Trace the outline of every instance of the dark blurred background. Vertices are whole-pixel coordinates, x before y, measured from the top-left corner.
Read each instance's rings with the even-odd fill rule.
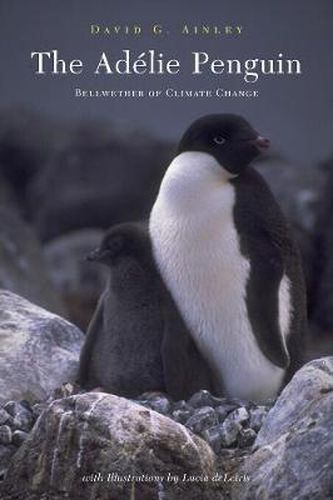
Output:
[[[136,1],[102,0],[91,2],[79,0],[35,0],[28,2],[0,0],[1,35],[0,54],[2,67],[0,83],[0,286],[10,289],[51,310],[61,313],[85,329],[103,284],[103,271],[84,261],[84,257],[100,240],[103,229],[117,222],[147,217],[161,178],[175,151],[175,143],[189,123],[200,115],[212,112],[235,112],[243,115],[274,144],[271,154],[257,163],[257,167],[267,180],[293,226],[302,251],[308,287],[311,355],[332,350],[333,310],[332,205],[333,201],[332,86],[333,69],[331,61],[333,5],[331,1],[282,0],[274,3],[256,0],[246,3],[239,0],[208,0],[204,2],[145,0]],[[281,52],[288,58],[299,58],[302,62],[303,76],[261,76],[256,84],[246,84],[240,76],[190,75],[191,50],[204,50],[221,59],[274,58]],[[121,50],[128,48],[138,54],[151,48],[181,60],[183,70],[178,76],[94,76],[93,71],[103,50],[118,58]],[[118,99],[102,98],[78,99],[73,94],[75,87],[86,89],[203,89],[214,88],[259,90],[259,97],[255,99]],[[84,60],[85,69],[82,75],[34,75],[30,52],[58,49],[61,57]],[[170,30],[170,35],[159,38],[146,34],[139,37],[121,35],[91,37],[90,24],[111,25],[141,24],[145,32],[153,23],[159,23]],[[243,25],[243,35],[239,37],[188,36],[180,35],[180,28],[184,25]]]

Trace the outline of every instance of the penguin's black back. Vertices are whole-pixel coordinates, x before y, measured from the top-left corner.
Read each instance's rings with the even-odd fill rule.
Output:
[[[242,174],[230,181],[235,188],[236,198],[234,209],[234,220],[239,237],[241,253],[250,261],[251,269],[247,289],[247,305],[249,317],[254,333],[259,332],[256,339],[264,353],[268,350],[278,359],[278,347],[275,343],[274,331],[268,331],[278,323],[278,304],[276,293],[269,293],[278,289],[282,277],[285,273],[290,281],[291,287],[290,291],[292,311],[292,315],[287,346],[290,357],[290,364],[287,371],[286,382],[301,365],[306,325],[306,301],[305,284],[300,253],[288,223],[266,182],[254,168],[248,167]],[[260,335],[260,326],[264,331],[265,322],[261,316],[266,315],[268,328],[263,333],[265,339]],[[263,292],[258,294],[258,289]]]

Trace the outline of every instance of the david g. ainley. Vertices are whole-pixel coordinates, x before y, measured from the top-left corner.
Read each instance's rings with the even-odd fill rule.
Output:
[[[244,80],[248,83],[255,83],[261,75],[298,75],[302,73],[301,63],[299,59],[287,59],[280,51],[275,58],[267,59],[256,58],[243,60],[237,59],[224,59],[213,57],[207,52],[203,51],[191,52],[191,74],[196,75],[207,73],[218,75],[227,74],[242,75]],[[128,49],[123,49],[120,58],[115,58],[113,54],[101,53],[93,70],[95,75],[176,75],[182,71],[181,60],[174,58],[167,58],[164,54],[153,49],[137,54]],[[80,59],[67,60],[59,55],[57,49],[47,52],[31,52],[31,58],[34,64],[34,72],[38,75],[52,74],[57,75],[73,74],[78,75],[84,71],[84,62]]]

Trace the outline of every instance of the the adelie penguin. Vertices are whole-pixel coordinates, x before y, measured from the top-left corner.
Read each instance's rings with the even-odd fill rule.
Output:
[[[79,370],[79,385],[88,388],[101,387],[106,391],[123,396],[134,397],[148,391],[165,391],[175,399],[186,399],[199,389],[213,390],[211,374],[206,362],[202,358],[157,270],[152,254],[152,250],[147,226],[140,223],[125,223],[113,227],[107,232],[99,248],[90,255],[87,259],[105,264],[109,269],[109,278],[88,329],[85,342],[81,352]]]
[[[283,384],[301,364],[302,340],[306,322],[305,288],[300,256],[287,222],[265,181],[250,164],[269,145],[269,141],[260,136],[244,118],[230,114],[208,115],[195,121],[185,133],[180,142],[177,155],[166,171],[150,217],[150,232],[155,260],[166,284],[172,295],[199,349],[213,370],[221,391],[229,396],[257,400],[275,397]]]

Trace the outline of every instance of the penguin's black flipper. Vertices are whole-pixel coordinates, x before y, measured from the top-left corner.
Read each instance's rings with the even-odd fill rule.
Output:
[[[83,346],[81,350],[79,363],[78,384],[83,387],[85,387],[89,378],[90,364],[95,342],[96,341],[96,337],[103,327],[103,312],[104,292],[100,298],[88,328]],[[98,383],[94,384],[98,386]]]
[[[258,343],[263,353],[272,363],[281,368],[286,368],[289,364],[290,360],[285,341],[282,334],[279,321],[279,288],[285,271],[282,256],[278,247],[274,244],[262,234],[260,240],[252,242],[256,250],[251,256],[251,267],[250,276],[247,287],[247,305],[250,322]]]

